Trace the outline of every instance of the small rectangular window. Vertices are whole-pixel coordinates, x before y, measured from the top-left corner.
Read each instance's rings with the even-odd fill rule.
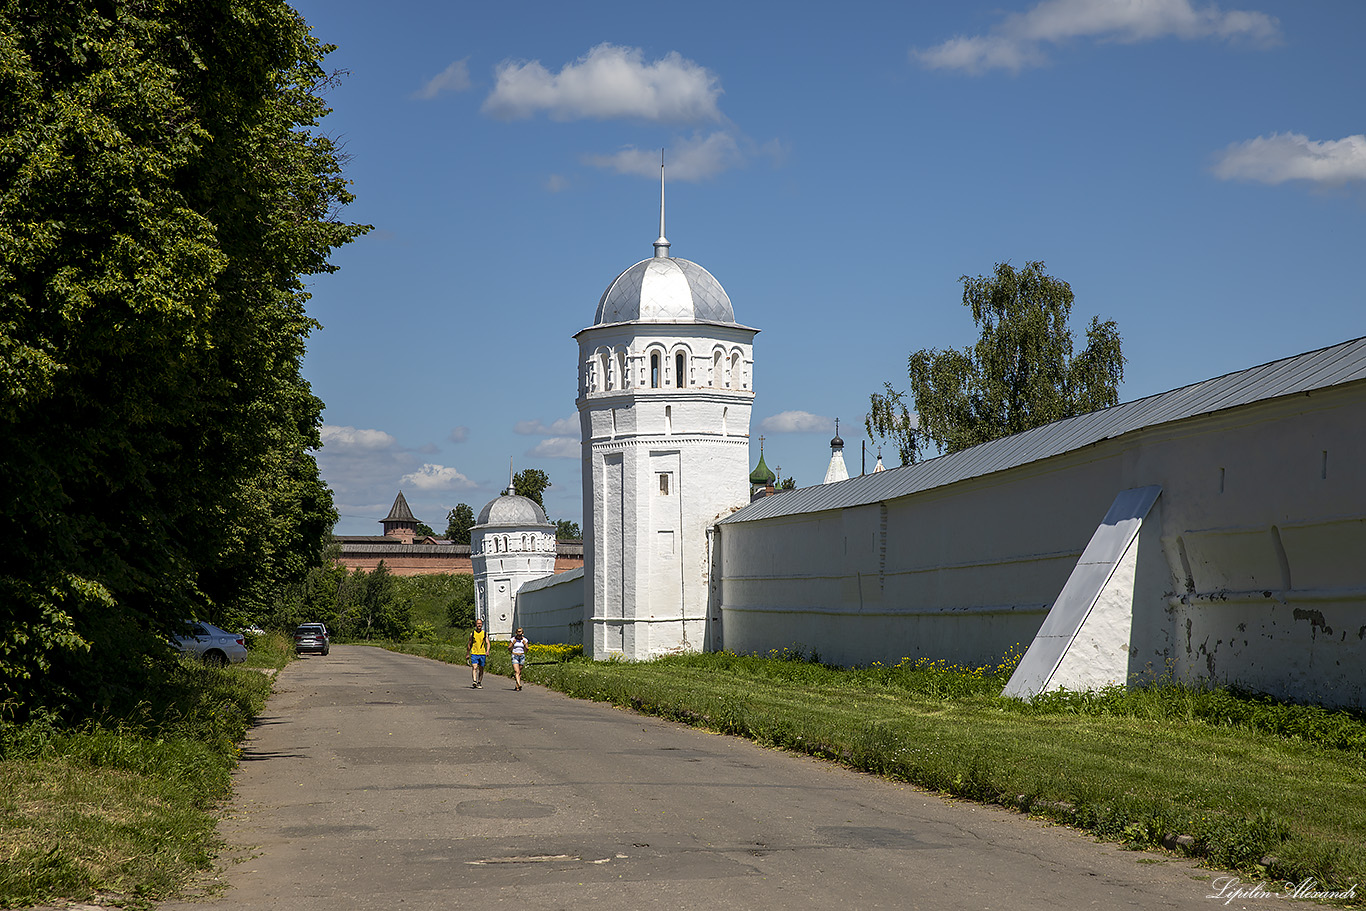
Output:
[[[659,491],[660,495],[665,496],[669,495],[670,491],[670,473],[659,473]]]

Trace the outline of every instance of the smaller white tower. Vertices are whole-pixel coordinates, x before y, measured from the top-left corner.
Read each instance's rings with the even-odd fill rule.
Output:
[[[471,560],[475,584],[476,616],[484,620],[486,629],[492,638],[509,638],[516,624],[516,592],[525,582],[553,574],[556,556],[555,526],[549,523],[543,510],[534,500],[511,493],[511,487],[499,497],[485,505],[471,531]]]
[[[844,441],[840,437],[838,431],[838,419],[836,419],[835,435],[830,444],[832,452],[831,459],[823,483],[828,484],[845,480],[849,477],[843,454]]]

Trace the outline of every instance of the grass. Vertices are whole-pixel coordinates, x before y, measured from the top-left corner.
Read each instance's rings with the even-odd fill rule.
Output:
[[[144,703],[124,717],[106,718],[71,728],[43,716],[22,725],[0,721],[0,907],[13,908],[60,900],[89,901],[97,895],[131,908],[143,908],[174,893],[199,872],[209,867],[219,845],[216,830],[219,803],[228,796],[240,741],[270,694],[271,678],[252,668],[281,668],[292,656],[292,641],[281,634],[268,634],[255,642],[246,664],[217,670],[186,659],[174,665]]]
[[[529,668],[528,679],[576,697],[603,701],[814,756],[972,801],[1000,805],[1088,830],[1103,839],[1138,849],[1162,850],[1165,844],[1215,867],[1276,883],[1313,879],[1321,888],[1344,889],[1366,882],[1366,724],[1362,714],[1286,704],[1251,694],[1168,685],[1146,689],[1054,694],[1029,703],[998,696],[1016,660],[1011,655],[995,667],[961,668],[926,662],[844,669],[825,666],[798,651],[787,650],[760,657],[723,653],[680,655],[647,662],[595,662],[581,657]],[[389,647],[456,663],[465,662],[462,638],[454,643],[397,644]],[[507,655],[495,647],[489,672],[511,674]]]

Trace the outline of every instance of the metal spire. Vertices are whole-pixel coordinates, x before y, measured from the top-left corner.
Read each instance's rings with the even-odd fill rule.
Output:
[[[655,258],[668,258],[668,252],[670,244],[665,235],[665,178],[664,149],[661,149],[661,172],[660,195],[660,229],[658,239],[654,242]]]

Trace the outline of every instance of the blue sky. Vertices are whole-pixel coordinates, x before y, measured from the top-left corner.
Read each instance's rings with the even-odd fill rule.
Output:
[[[658,150],[668,148],[668,234],[673,254],[703,264],[726,288],[740,322],[757,328],[752,460],[763,433],[767,463],[804,486],[822,481],[837,416],[851,472],[858,473],[867,397],[889,380],[903,388],[911,350],[970,346],[978,332],[961,300],[961,277],[1040,259],[1076,292],[1071,324],[1079,337],[1092,316],[1117,320],[1128,361],[1120,399],[1126,401],[1366,334],[1362,247],[1366,237],[1366,2],[1253,0],[1067,0],[934,3],[464,3],[309,0],[295,4],[347,76],[332,92],[324,130],[344,143],[357,200],[344,214],[376,230],[333,256],[339,272],[312,280],[310,313],[325,326],[312,337],[303,372],[327,406],[320,466],[342,514],[338,534],[374,534],[400,487],[419,519],[443,532],[447,512],[461,501],[478,510],[507,484],[508,466],[546,470],[549,516],[582,521],[574,333],[591,323],[600,294],[620,271],[651,254],[658,227]]]

